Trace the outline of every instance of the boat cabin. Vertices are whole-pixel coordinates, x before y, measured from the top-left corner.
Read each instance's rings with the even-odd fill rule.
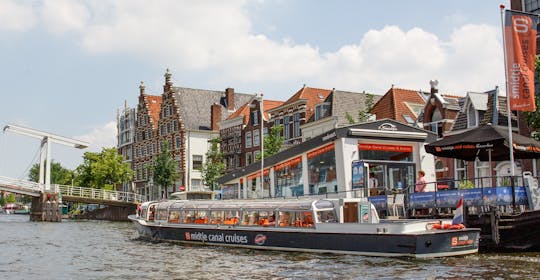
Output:
[[[257,201],[235,200],[221,201],[201,200],[197,201],[181,200],[174,200],[158,202],[147,202],[142,205],[141,218],[149,222],[154,222],[162,224],[183,224],[245,226],[313,228],[316,224],[325,223],[378,223],[379,219],[375,207],[370,203],[361,199],[347,198],[337,199],[293,200],[267,200]]]

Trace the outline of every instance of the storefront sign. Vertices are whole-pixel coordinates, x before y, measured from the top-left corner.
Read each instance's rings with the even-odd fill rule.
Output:
[[[317,156],[327,152],[335,150],[334,149],[334,143],[327,145],[322,147],[318,149],[307,153],[307,158],[310,159]]]
[[[250,180],[255,178],[260,177],[260,172],[261,174],[260,169],[258,172],[251,174],[247,176],[247,180]],[[265,169],[263,173],[265,177],[269,175],[269,169]]]
[[[369,150],[376,151],[397,152],[409,152],[409,153],[413,151],[413,147],[411,146],[392,145],[376,144],[370,144],[360,143],[362,144],[358,144],[359,150]]]
[[[278,164],[274,166],[274,170],[277,171],[285,168],[291,166],[295,165],[301,162],[302,160],[301,156],[299,156],[297,157],[292,159]]]
[[[394,124],[388,123],[385,123],[381,124],[378,128],[378,130],[389,131],[396,131],[398,130],[396,126]]]

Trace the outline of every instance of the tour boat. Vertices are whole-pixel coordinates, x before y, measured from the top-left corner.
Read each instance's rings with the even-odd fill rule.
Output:
[[[156,241],[171,241],[192,244],[216,245],[257,249],[326,253],[354,254],[372,256],[410,257],[425,258],[454,256],[478,253],[480,230],[475,228],[465,228],[461,225],[451,226],[451,220],[412,220],[398,219],[390,220],[380,219],[374,206],[369,202],[362,199],[343,198],[339,199],[255,200],[171,200],[144,202],[136,214],[128,216],[135,224],[140,236],[144,239]]]

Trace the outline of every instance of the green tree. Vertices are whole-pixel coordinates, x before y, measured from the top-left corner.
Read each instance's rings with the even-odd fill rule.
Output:
[[[534,112],[526,112],[524,113],[526,117],[528,123],[531,128],[535,131],[539,131],[540,129],[540,110],[537,108],[540,108],[540,92],[539,88],[540,82],[540,61],[538,57],[537,57],[535,61],[535,99],[537,110]],[[540,140],[540,133],[536,133],[533,137],[537,140]]]
[[[115,148],[103,148],[101,153],[86,152],[83,157],[83,163],[77,167],[75,181],[77,185],[82,187],[103,188],[111,189],[116,185],[127,181],[132,178],[133,174],[129,164],[123,161],[123,156],[119,154]]]
[[[71,184],[75,176],[75,172],[66,168],[62,167],[60,163],[52,161],[51,164],[51,183],[54,184],[67,185]],[[29,172],[28,181],[39,182],[39,163],[35,163],[31,168]]]
[[[213,191],[216,182],[218,178],[222,176],[225,169],[225,164],[223,161],[223,154],[219,148],[220,138],[215,138],[210,141],[211,145],[210,149],[206,152],[206,162],[203,163],[202,170],[202,174],[203,180],[207,186],[209,186]]]
[[[154,197],[161,197],[162,188],[166,189],[165,190],[164,195],[167,199],[168,195],[166,190],[168,186],[172,186],[180,177],[177,171],[177,162],[171,157],[171,153],[169,149],[169,141],[164,141],[162,150],[155,159],[152,167],[154,183],[159,186],[159,189],[154,189]]]
[[[270,130],[268,134],[269,135],[264,136],[264,157],[266,158],[271,156],[279,152],[284,142],[284,138],[281,136],[281,132],[284,126],[280,125],[274,125]],[[256,158],[257,161],[261,160],[261,154],[259,154]]]
[[[8,203],[16,203],[17,201],[16,202],[16,198],[15,194],[11,193],[7,195],[5,199],[5,202]]]

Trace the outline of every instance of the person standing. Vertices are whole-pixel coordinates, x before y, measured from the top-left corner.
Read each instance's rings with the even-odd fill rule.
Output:
[[[418,177],[415,188],[415,192],[425,192],[427,183],[426,185],[425,173],[423,170],[419,170],[418,173]]]

